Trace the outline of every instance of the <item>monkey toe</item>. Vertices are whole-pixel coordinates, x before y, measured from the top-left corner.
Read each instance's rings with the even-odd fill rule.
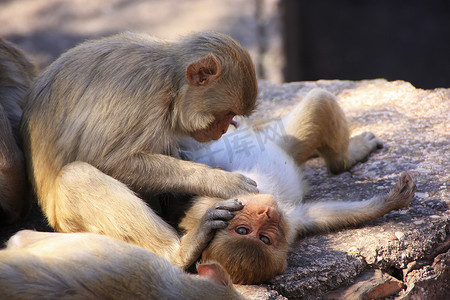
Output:
[[[375,148],[378,149],[382,149],[384,146],[383,142],[379,139],[376,137],[372,140],[375,144]]]
[[[383,144],[381,140],[378,139],[376,135],[371,132],[365,132],[361,134],[361,137],[375,149],[379,149],[383,148]]]
[[[399,193],[403,195],[407,195],[411,197],[413,196],[417,188],[415,181],[410,174],[406,172],[402,172],[398,180],[398,184],[400,192]]]
[[[408,205],[415,194],[416,188],[415,180],[413,178],[410,174],[406,172],[402,172],[397,180],[396,184],[392,190],[392,194],[394,197],[390,199],[395,199],[396,205],[396,209],[404,207]]]
[[[350,156],[355,163],[359,161],[363,162],[368,159],[369,154],[375,150],[383,147],[383,143],[371,132],[364,132],[359,135],[355,136],[351,138],[349,148]]]
[[[376,138],[376,136],[371,132],[364,132],[360,135],[367,140],[370,140]]]

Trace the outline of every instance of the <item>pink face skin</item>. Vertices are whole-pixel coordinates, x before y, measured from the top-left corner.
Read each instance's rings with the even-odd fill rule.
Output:
[[[199,130],[192,133],[192,137],[199,142],[208,142],[212,140],[216,140],[220,139],[222,135],[226,133],[231,122],[235,114],[231,112],[222,112],[224,113],[219,113],[216,117],[215,121],[208,127],[204,129]]]
[[[233,235],[243,237],[257,241],[258,241],[267,246],[274,247],[278,247],[280,231],[279,225],[281,220],[281,214],[275,201],[271,195],[260,194],[256,195],[250,195],[238,198],[244,204],[244,208],[240,211],[234,212],[235,216],[229,223],[227,230]]]

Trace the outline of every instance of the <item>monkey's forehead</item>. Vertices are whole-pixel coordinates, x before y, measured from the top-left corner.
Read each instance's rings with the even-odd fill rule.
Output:
[[[237,197],[239,201],[240,201],[244,204],[249,203],[258,203],[265,204],[271,206],[277,206],[276,200],[275,199],[272,195],[268,194],[246,194]]]

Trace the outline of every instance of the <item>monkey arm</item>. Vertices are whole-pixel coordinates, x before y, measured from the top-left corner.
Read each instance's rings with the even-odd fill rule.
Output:
[[[288,219],[291,226],[291,232],[289,241],[293,241],[298,233],[303,233],[311,231],[324,231],[350,225],[354,225],[380,217],[392,210],[399,209],[407,206],[414,195],[416,188],[415,182],[411,176],[407,173],[403,172],[398,179],[396,183],[388,194],[376,196],[368,200],[358,201],[349,201],[345,202],[337,201],[318,202],[301,204],[288,215]]]
[[[186,161],[162,154],[139,154],[123,159],[112,158],[104,161],[98,167],[107,174],[131,187],[134,191],[147,193],[158,192],[178,192],[196,194],[204,196],[219,197],[223,199],[227,199],[240,194],[251,193],[257,193],[256,183],[252,180],[240,174],[228,172],[211,168],[205,165],[189,161]],[[120,161],[121,163],[112,163],[112,161]]]
[[[49,222],[59,232],[90,232],[102,234],[140,246],[160,255],[173,263],[177,263],[180,244],[178,235],[172,227],[165,222],[124,184],[105,174],[91,165],[83,162],[73,162],[63,168],[56,180],[53,192],[49,195],[47,200],[53,204],[54,210],[50,212]]]
[[[84,162],[75,162],[65,166],[58,177],[56,183],[55,207],[56,229],[63,232],[90,232],[104,234],[117,239],[138,245],[160,255],[179,267],[188,267],[197,259],[213,237],[216,230],[227,226],[227,221],[233,218],[233,211],[242,209],[242,204],[236,200],[223,200],[215,198],[201,197],[217,204],[197,212],[202,214],[198,221],[180,241],[178,234],[138,197],[122,183]]]
[[[213,238],[216,230],[226,228],[229,220],[231,220],[234,216],[233,211],[241,210],[243,207],[242,203],[236,199],[220,201],[220,199],[213,199],[209,198],[210,202],[215,202],[211,208],[207,209],[203,216],[195,223],[195,217],[191,219],[191,226],[185,235],[181,239],[181,244],[179,249],[181,262],[181,267],[185,269],[191,265],[200,257],[202,252]],[[198,216],[198,211],[195,212]],[[187,216],[190,215],[188,211]]]

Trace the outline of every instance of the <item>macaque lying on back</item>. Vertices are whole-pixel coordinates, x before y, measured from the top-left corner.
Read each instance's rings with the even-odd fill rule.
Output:
[[[199,275],[189,275],[172,265],[166,260],[150,251],[106,236],[89,233],[56,233],[21,231],[9,240],[7,249],[0,251],[0,298],[5,299],[166,299],[245,299],[234,288],[227,273],[216,263],[199,264],[197,267]]]
[[[184,144],[184,154],[188,159],[228,171],[240,173],[256,181],[261,194],[255,195],[243,195],[236,198],[245,205],[242,210],[234,212],[235,216],[229,223],[228,227],[217,232],[214,239],[202,254],[203,260],[214,260],[220,262],[230,274],[234,283],[258,283],[266,281],[285,270],[288,247],[299,233],[331,230],[345,226],[358,224],[381,216],[392,210],[402,208],[408,205],[415,192],[415,181],[406,173],[402,173],[389,193],[366,200],[342,201],[302,202],[303,190],[303,177],[299,166],[317,151],[324,158],[329,170],[334,173],[341,172],[367,157],[372,151],[381,146],[381,142],[371,133],[364,133],[350,139],[345,117],[334,96],[323,90],[317,89],[310,92],[284,119],[257,132],[249,127],[241,126],[233,132],[226,134],[221,140],[204,145],[187,139]],[[186,214],[179,226],[187,231],[192,230],[207,209],[214,203],[213,199],[199,198]]]

